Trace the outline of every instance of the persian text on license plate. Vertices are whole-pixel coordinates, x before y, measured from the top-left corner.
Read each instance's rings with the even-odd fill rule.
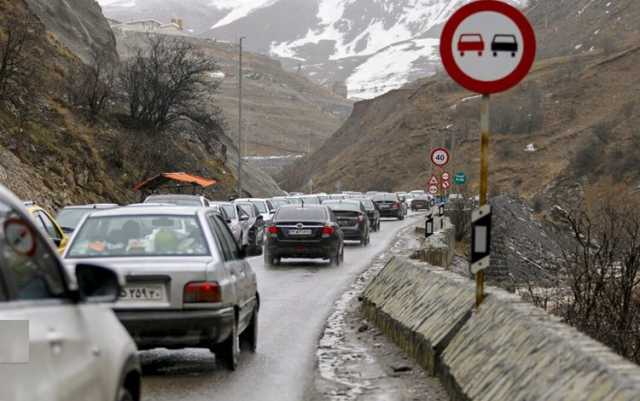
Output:
[[[125,301],[165,301],[165,289],[164,285],[157,285],[129,286],[123,288],[120,295],[120,300]]]
[[[312,234],[312,230],[308,229],[292,229],[294,230],[289,230],[289,235],[310,235]]]

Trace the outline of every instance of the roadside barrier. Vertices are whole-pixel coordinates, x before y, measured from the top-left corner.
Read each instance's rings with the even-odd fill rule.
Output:
[[[561,322],[561,320],[501,289],[488,288],[486,300],[478,311],[474,310],[475,289],[470,280],[439,268],[405,258],[394,257],[369,284],[363,293],[362,309],[365,316],[432,375],[438,375],[453,401],[516,401],[520,400],[577,401],[640,401],[640,367],[620,357],[605,346]]]

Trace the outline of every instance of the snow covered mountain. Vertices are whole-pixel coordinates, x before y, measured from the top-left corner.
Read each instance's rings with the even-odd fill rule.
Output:
[[[401,86],[415,79],[433,74],[439,62],[437,47],[439,34],[443,23],[458,8],[472,0],[99,0],[109,18],[128,14],[140,18],[140,10],[145,9],[148,17],[158,18],[162,10],[171,10],[172,15],[163,14],[164,18],[177,17],[183,18],[187,25],[204,36],[227,40],[237,40],[238,35],[247,36],[247,49],[281,58],[287,68],[298,70],[323,85],[345,84],[350,98],[371,98]],[[527,0],[507,0],[513,4],[524,6]]]

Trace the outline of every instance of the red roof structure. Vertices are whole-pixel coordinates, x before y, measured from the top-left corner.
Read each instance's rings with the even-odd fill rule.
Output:
[[[216,184],[216,180],[193,175],[183,172],[175,172],[173,173],[162,173],[138,184],[133,188],[137,191],[149,191],[153,192],[161,189],[174,190],[178,190],[181,192],[183,188],[192,188],[195,193],[197,187],[204,188],[210,187]]]

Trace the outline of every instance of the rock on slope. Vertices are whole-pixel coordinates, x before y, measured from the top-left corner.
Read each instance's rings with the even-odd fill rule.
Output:
[[[557,1],[541,0],[529,13],[541,38],[541,56],[527,80],[517,88],[493,98],[493,134],[491,146],[491,193],[516,191],[526,196],[563,194],[567,185],[612,176],[619,182],[637,182],[640,157],[632,149],[640,145],[636,128],[640,120],[640,101],[635,70],[640,60],[640,29],[636,23],[640,13],[640,1],[624,0],[607,3],[588,0]],[[447,77],[441,75],[368,101],[356,103],[350,119],[311,158],[300,161],[282,181],[287,189],[301,188],[312,178],[317,189],[333,191],[340,182],[342,188],[365,190],[387,187],[398,190],[424,188],[431,171],[427,152],[432,146],[454,144],[452,164],[447,167],[451,170],[464,171],[471,177],[470,185],[476,188],[479,157],[479,102],[477,96],[461,89]],[[576,49],[576,40],[583,46]],[[540,10],[554,10],[549,13]]]

